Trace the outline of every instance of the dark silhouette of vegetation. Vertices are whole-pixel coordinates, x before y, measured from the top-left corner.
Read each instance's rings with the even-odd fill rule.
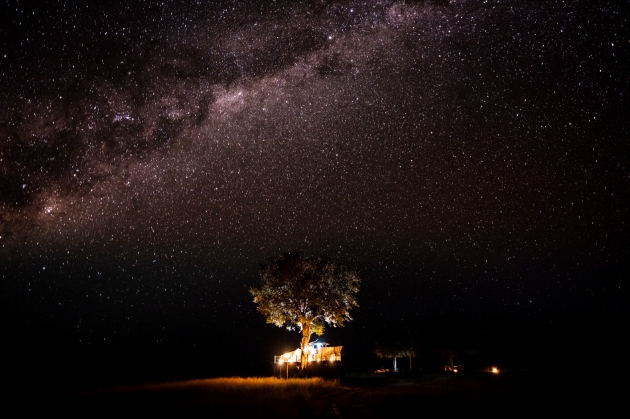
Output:
[[[446,358],[447,367],[451,369],[455,367],[454,359],[462,354],[471,352],[468,319],[462,314],[449,314],[433,317],[427,324],[427,331],[426,336],[432,350]]]
[[[393,369],[396,373],[398,371],[397,362],[397,358],[404,357],[408,357],[409,361],[409,369],[412,370],[412,359],[417,353],[416,347],[410,339],[401,331],[397,329],[387,329],[380,332],[375,342],[375,354],[381,358],[391,358],[393,363]]]

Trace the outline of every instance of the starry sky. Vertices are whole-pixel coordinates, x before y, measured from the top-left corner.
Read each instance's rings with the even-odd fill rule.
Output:
[[[44,346],[53,354],[119,359],[145,353],[207,356],[233,354],[263,358],[297,346],[299,337],[265,324],[248,291],[256,282],[259,265],[274,255],[292,251],[338,258],[360,273],[363,280],[352,322],[343,330],[331,330],[327,338],[342,344],[346,335],[370,340],[370,330],[397,325],[412,328],[430,316],[451,312],[463,312],[478,329],[490,332],[507,324],[537,325],[583,318],[613,318],[628,310],[622,297],[629,268],[628,233],[629,41],[627,1],[319,1],[310,2],[184,1],[91,2],[73,1],[24,2],[5,0],[0,15],[0,298],[5,342],[19,355]]]

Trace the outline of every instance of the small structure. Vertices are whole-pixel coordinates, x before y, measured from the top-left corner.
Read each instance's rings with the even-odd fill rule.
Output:
[[[325,361],[334,362],[341,361],[341,356],[342,346],[336,346],[332,347],[323,342],[314,342],[309,344],[307,348],[308,354],[308,362],[320,362]],[[279,364],[286,363],[301,362],[301,349],[299,349],[280,355],[274,356],[274,363]]]
[[[323,365],[336,366],[340,364],[341,358],[342,346],[328,346],[328,344],[323,342],[311,342],[307,348],[308,354],[307,361],[314,364],[308,368],[318,370],[317,366]],[[289,365],[292,364],[292,371],[299,367],[301,363],[301,349],[299,349],[280,355],[274,356],[274,365],[277,365],[280,372],[280,376],[284,376],[283,365],[286,364],[286,376],[289,377]],[[291,375],[297,374],[292,372]]]
[[[444,371],[449,372],[453,372],[455,373],[460,372],[464,370],[464,367],[461,365],[456,365],[452,366],[452,367],[447,365],[447,366],[444,367]]]

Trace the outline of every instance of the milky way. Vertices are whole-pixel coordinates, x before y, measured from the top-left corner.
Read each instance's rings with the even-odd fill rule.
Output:
[[[111,7],[52,1],[47,8],[33,9],[8,0],[9,13],[3,19],[4,54],[0,58],[3,83],[0,122],[0,239],[5,295],[29,314],[32,324],[61,318],[73,327],[69,340],[96,340],[95,333],[82,332],[83,323],[111,322],[119,326],[100,326],[99,333],[110,336],[127,321],[199,310],[190,318],[238,318],[237,312],[254,310],[247,292],[259,265],[272,255],[293,250],[341,258],[364,273],[365,319],[385,315],[384,323],[412,318],[419,310],[466,309],[481,312],[518,312],[526,316],[610,304],[598,296],[627,272],[628,162],[628,14],[611,3],[561,2],[414,1],[316,2],[309,6],[287,1],[255,7],[244,2],[226,2],[213,5],[156,3]]]

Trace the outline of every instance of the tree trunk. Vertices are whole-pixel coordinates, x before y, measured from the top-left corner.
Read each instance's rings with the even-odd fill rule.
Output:
[[[304,372],[308,364],[308,344],[310,340],[311,333],[310,329],[310,325],[305,322],[302,325],[302,331],[301,348],[300,346],[301,352],[301,371]]]

